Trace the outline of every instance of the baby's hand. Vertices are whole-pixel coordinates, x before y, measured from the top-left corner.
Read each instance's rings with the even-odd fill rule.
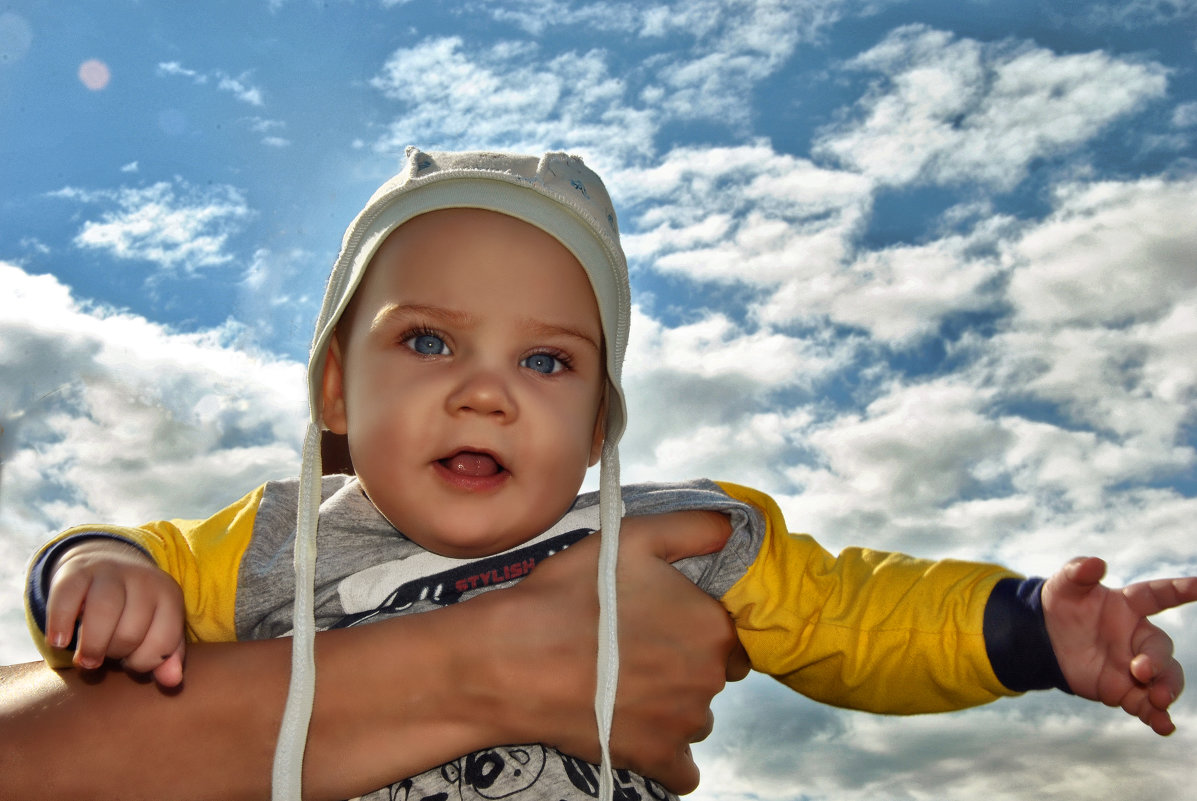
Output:
[[[1173,655],[1173,640],[1146,618],[1162,611],[1197,600],[1197,577],[1139,582],[1122,588],[1108,588],[1100,583],[1105,571],[1105,562],[1095,558],[1078,558],[1069,562],[1043,585],[1042,597],[1046,626],[1057,660],[1071,690],[1079,696],[1124,709],[1164,736],[1176,729],[1167,710],[1184,687],[1183,670]]]
[[[175,580],[135,547],[116,540],[96,538],[74,545],[59,557],[51,573],[47,606],[46,638],[52,647],[65,647],[70,643],[76,620],[81,618],[73,663],[84,669],[98,668],[106,658],[121,660],[125,668],[136,673],[152,673],[159,684],[168,688],[181,684],[184,649],[183,625],[184,611],[182,592]]]

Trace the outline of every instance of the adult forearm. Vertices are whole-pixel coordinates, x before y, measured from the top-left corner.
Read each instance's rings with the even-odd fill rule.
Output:
[[[269,799],[272,756],[287,687],[290,640],[225,645],[195,645],[189,653],[184,689],[170,694],[115,669],[99,674],[51,670],[39,663],[0,669],[0,798],[164,799]],[[456,658],[438,635],[446,630],[433,625],[434,614],[319,635],[317,697],[305,770],[305,794],[310,798],[345,798],[436,765],[482,745],[492,727],[457,721],[447,700]]]
[[[500,636],[494,627],[493,601],[484,596],[467,603],[379,624],[324,633],[317,638],[317,689],[305,760],[304,795],[312,799],[336,799],[358,795],[437,766],[474,751],[523,739],[510,723],[517,692],[504,697],[491,673],[494,666],[479,653],[479,645]]]
[[[165,798],[266,798],[273,738],[281,713],[285,685],[274,676],[285,663],[287,642],[238,645],[235,651],[219,646],[198,646],[190,656],[185,690],[171,695],[117,670],[87,674],[72,669],[56,672],[39,663],[3,668],[0,678],[0,798],[12,800],[34,798],[152,799]]]

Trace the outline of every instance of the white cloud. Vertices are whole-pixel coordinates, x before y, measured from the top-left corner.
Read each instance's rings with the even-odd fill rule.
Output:
[[[847,4],[839,2],[806,3],[756,2],[733,3],[693,2],[662,8],[645,28],[659,35],[681,32],[694,36],[695,41],[690,49],[660,63],[653,77],[665,90],[662,99],[665,111],[674,119],[709,119],[740,124],[749,124],[753,111],[748,99],[754,86],[780,69],[801,42],[812,40],[839,17]]]
[[[269,147],[278,148],[288,147],[292,144],[291,140],[281,135],[287,127],[285,121],[256,117],[246,120],[250,130],[263,135],[261,143]]]
[[[1172,124],[1178,128],[1188,128],[1197,127],[1197,101],[1179,104],[1174,110],[1172,117]]]
[[[1197,276],[1192,257],[1197,251],[1197,229],[1192,224],[1190,211],[1197,202],[1197,179],[1148,178],[1131,182],[1106,181],[1064,185],[1056,189],[1056,208],[1050,216],[1019,239],[1008,255],[1016,265],[1009,291],[1019,317],[1031,325],[1053,327],[1061,325],[1115,325],[1161,317],[1181,299],[1197,297]]]
[[[428,39],[416,46],[394,52],[371,84],[404,107],[376,147],[384,152],[401,152],[404,146],[417,142],[426,147],[501,147],[533,152],[565,148],[587,156],[596,150],[614,154],[628,155],[650,151],[654,129],[648,113],[623,105],[626,88],[623,81],[610,75],[602,52],[566,53],[546,60],[531,44],[503,43],[479,49],[468,48],[459,37]],[[423,76],[414,82],[411,75]]]
[[[253,106],[264,106],[263,94],[260,88],[247,84],[248,75],[244,74],[235,78],[225,74],[217,73],[218,80],[217,88],[223,91],[230,92],[239,100]]]
[[[163,62],[158,64],[157,73],[162,76],[169,76],[189,78],[198,84],[204,84],[208,80],[206,76],[194,70],[183,67],[179,62]]]
[[[1080,797],[1115,801],[1144,788],[1161,798],[1185,798],[1193,776],[1187,756],[1197,744],[1197,704],[1184,695],[1173,708],[1180,729],[1170,738],[1159,739],[1134,719],[1096,704],[1054,692],[1039,692],[952,714],[897,718],[836,710],[796,697],[779,683],[755,675],[715,699],[715,736],[694,746],[703,781],[693,797],[705,801],[751,801],[755,799],[800,797],[814,801],[873,801],[878,798],[908,801],[940,797],[1021,801],[1029,797],[1066,801]],[[1163,624],[1175,634],[1191,631],[1197,620],[1197,609],[1168,613]],[[1040,542],[1019,539],[1004,555],[1026,561],[1025,545],[1041,551],[1050,532],[1044,532]],[[1197,655],[1197,643],[1180,637],[1177,658],[1189,665]],[[1134,539],[1150,549],[1150,538],[1126,535],[1125,528],[1107,532],[1106,541]],[[1151,531],[1161,518],[1150,515],[1132,530]],[[1167,564],[1155,563],[1154,574],[1169,573]],[[1187,563],[1192,568],[1192,546],[1186,543]],[[1047,564],[1053,570],[1058,564],[1054,554]],[[1125,572],[1111,580],[1127,580]]]
[[[667,327],[634,308],[623,384],[629,400],[629,428],[623,444],[627,480],[661,480],[707,476],[763,486],[777,483],[780,474],[776,467],[782,456],[795,449],[811,414],[808,410],[776,411],[772,397],[780,391],[810,388],[847,360],[851,345],[813,342],[762,330],[746,332],[721,314],[710,314],[678,327]]]
[[[748,333],[740,329],[721,313],[710,314],[695,322],[667,328],[634,309],[632,324],[636,333],[625,362],[625,374],[631,379],[663,369],[679,370],[703,379],[730,379],[756,387],[772,388],[811,383],[816,374],[826,371],[828,364],[826,357],[815,352],[810,343],[781,334],[762,331]]]
[[[625,246],[633,263],[651,263],[655,270],[678,273],[696,280],[770,287],[798,276],[817,282],[839,267],[871,204],[872,183],[858,175],[820,168],[808,161],[776,152],[767,142],[724,148],[681,148],[673,150],[651,168],[617,171],[611,179],[617,202],[631,206],[640,214],[626,226]]]
[[[46,243],[35,237],[30,237],[22,237],[18,243],[21,249],[40,256],[44,256],[49,254],[53,251]]]
[[[934,334],[944,319],[956,313],[988,310],[1001,300],[996,283],[1008,269],[995,251],[1010,224],[1002,217],[988,217],[966,235],[952,235],[917,245],[900,245],[873,251],[860,250],[857,241],[871,213],[873,183],[859,174],[822,168],[809,161],[776,153],[766,142],[737,148],[674,150],[652,169],[621,172],[612,179],[621,200],[644,210],[630,225],[624,242],[634,266],[647,262],[656,271],[680,274],[697,281],[748,285],[765,290],[765,298],[752,309],[755,319],[772,326],[826,320],[862,329],[879,340],[901,344]]]
[[[871,252],[864,252],[837,274],[825,276],[820,281],[787,279],[759,311],[764,320],[783,322],[823,312],[833,321],[866,330],[873,338],[900,345],[934,335],[945,318],[957,313],[988,310],[1001,300],[995,280],[1003,274],[1003,267],[997,259],[976,250],[981,236],[950,236],[921,245],[899,245]]]
[[[993,393],[959,375],[921,382],[892,382],[861,412],[823,411],[801,434],[810,457],[778,466],[790,485],[773,485],[794,529],[809,532],[837,548],[856,544],[923,555],[983,558],[1001,537],[995,537],[991,525],[1018,523],[1023,527],[1035,523],[1026,496],[1010,491],[1008,453],[1016,440],[1008,425],[988,410]]]
[[[784,49],[788,37],[815,38],[843,15],[844,9],[855,10],[845,0],[824,0],[799,4],[767,0],[691,0],[687,2],[661,3],[593,2],[579,4],[552,0],[534,0],[511,6],[494,6],[486,10],[498,20],[513,22],[530,34],[540,37],[549,28],[583,27],[607,33],[629,34],[655,40],[679,34],[699,43],[719,42],[726,39],[742,40],[760,53]]]
[[[411,142],[449,146],[499,146],[536,151],[556,147],[620,161],[639,161],[654,150],[656,135],[665,122],[701,119],[742,130],[752,120],[751,91],[763,79],[780,71],[802,41],[812,41],[849,9],[857,14],[860,7],[841,1],[795,4],[773,0],[703,1],[668,4],[593,3],[580,5],[544,0],[512,7],[481,6],[477,11],[520,26],[536,41],[508,41],[479,47],[460,37],[429,38],[414,47],[395,51],[372,84],[403,106],[377,147],[395,153]],[[545,52],[556,40],[546,30],[575,28],[670,43],[635,66],[619,65],[606,50]]]
[[[1197,336],[1197,293],[1191,268],[1192,229],[1180,219],[1193,202],[1190,182],[1146,181],[1074,185],[1059,193],[1056,210],[1038,223],[998,227],[1004,239],[989,244],[1004,266],[987,292],[991,313],[1005,312],[992,333],[972,329],[960,339],[946,364],[958,365],[940,377],[882,382],[866,409],[817,420],[805,434],[818,458],[789,468],[788,477],[805,491],[793,501],[825,529],[866,537],[893,537],[898,547],[917,551],[928,536],[973,546],[1017,536],[1059,542],[1076,540],[1047,532],[1078,531],[1100,520],[1103,531],[1157,484],[1164,487],[1191,475],[1197,454],[1188,440],[1196,418],[1197,372],[1191,355]],[[903,303],[934,303],[944,283],[966,279],[971,268],[966,248],[945,247],[951,236],[919,248],[943,255],[943,264],[925,269],[926,282],[906,300],[894,296],[892,309],[876,307],[878,317]],[[839,296],[872,335],[886,337],[886,326],[868,325],[868,299],[848,291]],[[1162,505],[1193,505],[1174,490],[1159,490],[1154,501]],[[1178,517],[1152,533],[1161,538],[1186,536]],[[1131,546],[1099,536],[1103,548],[1119,553]]]
[[[207,516],[265,480],[295,474],[299,465],[298,446],[305,418],[304,367],[235,346],[236,330],[232,327],[191,334],[178,333],[134,315],[83,305],[54,277],[31,275],[13,265],[0,262],[0,280],[7,289],[0,297],[0,367],[7,379],[0,385],[0,459],[3,463],[0,514],[0,586],[5,589],[0,618],[5,663],[37,655],[26,644],[20,607],[23,565],[36,544],[59,529],[90,521],[136,524],[151,519]]]
[[[189,271],[227,263],[232,258],[226,249],[229,238],[239,232],[253,213],[237,189],[227,185],[198,189],[178,179],[173,183],[161,182],[145,187],[93,191],[69,188],[55,192],[54,196],[106,207],[99,219],[86,221],[73,240],[77,247],[105,251],[115,258],[150,262],[167,271]]]
[[[704,778],[693,798],[703,801],[748,801],[761,798],[801,798],[813,801],[909,801],[941,797],[1019,801],[1031,797],[1062,801],[1083,797],[1111,801],[1145,790],[1161,798],[1184,798],[1190,781],[1185,754],[1197,744],[1197,736],[1183,728],[1166,741],[1153,736],[1136,721],[1117,719],[1109,710],[1057,693],[1039,693],[955,714],[895,718],[832,710],[795,697],[780,685],[756,676],[724,693],[715,703],[715,738],[694,748]]]
[[[232,76],[220,70],[202,72],[185,67],[178,61],[158,63],[157,74],[161,76],[188,78],[198,85],[205,85],[212,81],[218,90],[230,93],[238,100],[253,106],[264,106],[263,90],[248,83],[250,73],[244,73],[239,76]]]
[[[1025,481],[1067,485],[1071,497],[1099,496],[1120,482],[1163,480],[1192,471],[1197,456],[1188,435],[1197,419],[1197,371],[1193,359],[1193,342],[1197,340],[1197,281],[1191,264],[1197,243],[1184,211],[1197,197],[1196,181],[1147,179],[1122,183],[1102,182],[1064,187],[1057,193],[1057,210],[1008,244],[1008,256],[1014,266],[1006,295],[1012,311],[1009,328],[994,338],[985,361],[989,374],[1006,387],[1009,398],[1039,403],[1064,420],[1070,431],[1045,432],[1025,427],[1024,445],[1040,456],[1023,459],[1041,465]]]
[[[248,120],[251,130],[258,133],[267,133],[286,128],[285,122],[278,120],[253,117]]]
[[[1016,186],[1034,160],[1068,152],[1116,120],[1165,95],[1168,73],[1160,64],[1119,59],[1102,52],[1059,55],[1043,48],[1009,43],[987,44],[914,24],[894,31],[878,46],[852,60],[847,67],[882,75],[849,118],[825,130],[814,150],[817,155],[832,159],[887,184],[982,182],[1002,190]]]
[[[319,283],[306,284],[305,277],[318,274],[326,268],[319,256],[297,248],[275,251],[261,248],[254,252],[242,280],[237,287],[236,319],[253,321],[250,333],[254,343],[270,343],[275,350],[287,353],[306,353],[312,334],[312,324],[319,310]]]

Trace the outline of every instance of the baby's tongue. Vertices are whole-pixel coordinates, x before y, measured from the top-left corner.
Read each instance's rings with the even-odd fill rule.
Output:
[[[442,460],[441,463],[448,469],[457,474],[476,477],[488,477],[496,474],[502,469],[497,461],[492,457],[486,454],[470,452],[461,452]]]

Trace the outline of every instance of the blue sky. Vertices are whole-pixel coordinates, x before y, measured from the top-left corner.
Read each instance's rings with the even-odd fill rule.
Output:
[[[42,538],[73,523],[208,515],[262,481],[295,473],[304,412],[303,364],[324,280],[349,219],[397,165],[404,146],[576,151],[608,179],[620,216],[636,302],[626,375],[631,419],[623,450],[625,480],[715,477],[758,486],[777,497],[793,530],[812,532],[832,550],[858,544],[936,557],[986,558],[1041,575],[1079,552],[1108,558],[1113,581],[1196,572],[1197,400],[1197,4],[1193,0],[876,2],[421,2],[275,0],[175,4],[116,1],[0,3],[0,627],[0,662],[32,660],[19,603],[25,558]],[[705,799],[974,799],[1176,797],[1195,780],[1197,695],[1177,702],[1178,734],[1161,741],[1118,713],[1057,694],[1039,694],[952,715],[894,720],[818,707],[757,676],[717,699],[715,735],[700,747]],[[1197,615],[1189,609],[1162,615],[1190,669],[1197,670]]]

